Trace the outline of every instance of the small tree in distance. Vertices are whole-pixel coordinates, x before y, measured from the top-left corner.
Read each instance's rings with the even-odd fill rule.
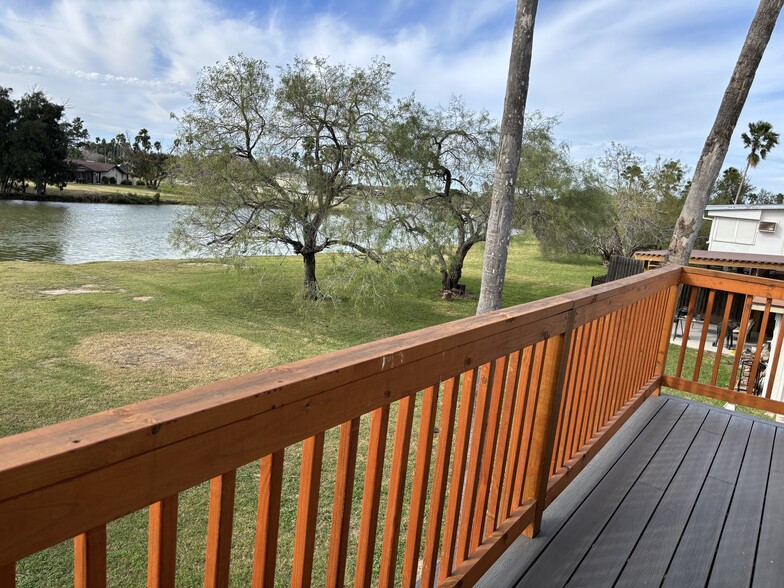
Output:
[[[744,170],[742,179],[735,197],[734,204],[738,204],[741,193],[745,183],[749,167],[756,168],[760,161],[765,159],[770,151],[778,144],[779,138],[779,134],[773,131],[772,123],[762,120],[755,123],[749,123],[749,133],[743,133],[742,138],[745,148],[750,149]]]

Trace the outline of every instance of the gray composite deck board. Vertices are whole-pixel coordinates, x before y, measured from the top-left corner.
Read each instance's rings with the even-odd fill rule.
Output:
[[[736,587],[749,586],[751,581],[763,511],[775,431],[773,427],[754,422],[728,515],[722,533],[710,578],[709,586],[727,586]]]
[[[664,396],[648,400],[545,512],[541,532],[535,539],[519,538],[481,581],[479,586],[706,586],[784,586],[784,427],[772,422],[676,398]]]
[[[686,404],[667,402],[586,499],[581,506],[567,522],[521,580],[521,585],[542,586],[563,585],[571,576],[607,522],[630,490],[637,478],[655,455],[658,449],[686,410]]]
[[[776,433],[764,509],[753,578],[753,583],[762,586],[774,586],[784,581],[784,429],[778,428]]]
[[[639,586],[659,586],[662,580],[692,511],[697,497],[703,485],[729,421],[729,415],[710,412],[679,468],[675,476],[646,527],[616,584],[620,587]]]

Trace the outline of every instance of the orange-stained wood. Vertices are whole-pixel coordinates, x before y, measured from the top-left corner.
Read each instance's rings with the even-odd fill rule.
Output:
[[[737,375],[741,357],[745,344],[747,331],[750,318],[750,314],[752,309],[753,297],[748,294],[745,299],[738,336],[736,343],[736,351],[730,378],[729,389],[734,390],[737,379]],[[680,373],[675,375],[679,377]]]
[[[106,584],[106,563],[107,547],[106,526],[99,526],[79,535],[74,538],[74,588],[104,588]]]
[[[667,359],[673,328],[672,322],[675,314],[678,298],[679,286],[674,285],[667,291],[666,305],[666,309],[663,322],[661,326],[655,371],[656,374],[663,374],[666,368]],[[654,390],[654,395],[658,395],[660,390]]]
[[[559,464],[567,460],[571,452],[571,447],[574,430],[574,418],[579,400],[579,392],[577,388],[578,372],[578,361],[581,348],[583,327],[581,326],[574,330],[570,346],[571,350],[568,365],[567,380],[565,384],[566,395],[563,403],[561,432],[558,445],[559,451],[557,460]]]
[[[782,343],[784,340],[784,330],[779,326],[779,334],[775,348],[769,359],[768,365],[769,373],[767,380],[766,398],[770,399],[771,397],[773,385],[775,381],[777,373],[778,364],[781,357]],[[715,384],[715,380],[710,383]]]
[[[551,467],[551,474],[558,470],[564,459],[565,442],[568,431],[574,396],[574,379],[576,347],[575,343],[577,338],[578,328],[573,334],[568,355],[566,374],[566,379],[564,385],[564,392],[554,445],[554,452]]]
[[[229,584],[230,561],[236,478],[236,471],[233,470],[211,480],[210,489],[210,498],[205,566],[205,580],[204,584],[206,588],[227,588]]]
[[[457,546],[455,552],[454,566],[459,566],[469,555],[471,534],[474,527],[475,506],[477,498],[482,454],[481,449],[486,435],[489,405],[490,381],[493,376],[494,369],[492,364],[486,364],[479,369],[479,381],[472,430],[470,437],[470,447],[459,526]],[[479,522],[480,531],[483,521],[483,517]]]
[[[772,301],[771,299],[767,299],[764,309],[763,314],[759,328],[759,333],[754,353],[752,366],[749,375],[747,387],[748,388],[747,392],[752,393],[753,391],[753,384],[756,380],[762,351],[771,309]]]
[[[342,588],[345,583],[345,573],[353,492],[357,458],[360,418],[356,418],[341,425],[336,478],[335,485],[327,576],[327,586],[331,588]]]
[[[447,484],[449,475],[449,464],[457,403],[457,394],[458,382],[456,378],[452,378],[444,383],[444,394],[439,425],[439,433],[436,458],[423,557],[421,586],[431,586],[435,583],[436,568],[438,561],[439,543],[441,539],[441,532]]]
[[[685,355],[691,327],[694,311],[697,289],[696,287],[692,287],[690,294],[686,318],[681,333],[681,347],[676,370],[676,377],[681,377]]]
[[[274,586],[277,552],[284,459],[284,451],[282,450],[263,457],[260,461],[260,478],[254,561],[252,581],[253,588],[265,588]]]
[[[535,511],[535,504],[534,500],[528,500],[518,507],[510,516],[476,551],[443,582],[439,584],[439,588],[453,588],[473,586],[519,536],[522,530],[532,523]]]
[[[519,461],[516,470],[512,495],[511,512],[519,506],[524,500],[523,491],[531,453],[530,448],[538,406],[539,397],[541,390],[541,376],[545,357],[546,341],[534,346],[528,389],[526,397],[526,404],[520,437],[520,443],[518,451]]]
[[[698,348],[692,380],[699,381],[706,340],[710,327],[714,301],[715,297],[715,290],[711,289],[709,292],[705,311],[703,314],[703,321]]]
[[[311,586],[316,527],[318,512],[318,503],[324,446],[324,433],[320,433],[303,441],[302,452],[302,457],[295,537],[291,586],[297,588],[306,588]]]
[[[455,451],[449,490],[449,495],[439,567],[439,582],[443,581],[451,572],[453,566],[458,536],[458,528],[460,508],[463,501],[464,482],[466,475],[466,467],[469,448],[470,426],[474,410],[474,400],[476,385],[478,378],[477,368],[468,371],[463,375],[458,422],[455,438]]]
[[[424,391],[420,420],[420,426],[410,507],[402,574],[402,586],[407,587],[415,586],[418,574],[419,558],[430,469],[439,387],[435,385],[428,388]]]
[[[684,284],[730,292],[780,300],[784,300],[784,287],[781,281],[771,279],[713,270],[699,269],[684,266],[682,273],[681,280]]]
[[[721,363],[722,354],[727,332],[728,324],[732,308],[734,297],[734,293],[728,293],[725,305],[724,313],[722,318],[722,322],[717,342],[717,347],[715,353],[714,365],[712,371],[710,384],[715,387]]]
[[[758,409],[778,414],[784,414],[784,402],[744,393],[737,392],[730,390],[679,378],[671,376],[662,376],[662,385],[668,387],[683,391],[701,395],[731,403]]]
[[[557,417],[565,374],[566,362],[563,349],[568,349],[571,332],[568,328],[566,334],[553,337],[545,342],[544,358],[540,388],[539,400],[536,411],[523,492],[524,499],[533,498],[536,502],[534,517],[530,524],[525,527],[525,532],[530,538],[539,532],[546,496],[548,474],[555,431],[555,421]]]
[[[371,584],[373,569],[373,560],[378,519],[381,487],[383,475],[384,458],[389,417],[389,404],[374,411],[372,415],[362,502],[359,536],[361,539],[358,546],[357,563],[355,578],[355,588],[367,588]]]
[[[414,398],[409,396],[399,402],[389,483],[388,496],[382,547],[382,556],[379,580],[378,584],[380,588],[388,588],[394,586],[398,551],[398,543],[410,444],[415,405]]]
[[[16,566],[15,561],[11,563],[0,566],[0,588],[16,588]]]
[[[178,495],[174,495],[161,501],[152,504],[149,509],[148,550],[148,588],[163,588],[174,586],[176,571],[176,554],[178,510]]]

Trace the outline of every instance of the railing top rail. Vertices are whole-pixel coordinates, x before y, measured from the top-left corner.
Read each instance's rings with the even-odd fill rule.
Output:
[[[688,267],[683,267],[683,274],[681,280],[684,284],[715,289],[728,292],[747,294],[780,300],[784,299],[784,281],[775,279],[700,268]]]
[[[351,392],[350,406],[307,419],[270,440],[270,452],[365,413],[379,406],[525,346],[566,331],[567,315],[573,311],[586,322],[679,282],[681,267],[659,269],[604,285],[435,326],[235,378],[222,381],[1,439],[0,449],[0,501],[64,481],[266,413],[279,414],[282,420],[296,406],[301,411],[326,401],[326,391],[334,404],[335,393]],[[373,387],[380,394],[362,394]]]

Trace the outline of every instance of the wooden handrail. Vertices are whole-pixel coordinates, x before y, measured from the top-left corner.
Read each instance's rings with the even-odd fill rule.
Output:
[[[423,579],[432,581],[437,565],[441,581],[475,577],[513,536],[527,527],[536,533],[548,494],[548,478],[571,460],[623,411],[637,408],[629,399],[655,375],[660,348],[653,343],[668,317],[658,311],[681,278],[681,267],[662,269],[592,288],[430,328],[109,411],[0,440],[0,570],[8,570],[23,557],[74,536],[92,537],[112,521],[151,504],[150,585],[165,584],[173,573],[178,493],[212,479],[206,584],[227,585],[235,469],[262,459],[253,585],[266,586],[274,576],[284,449],[304,440],[292,583],[309,586],[326,430],[343,427],[333,512],[346,518],[333,522],[328,576],[331,582],[343,585],[360,416],[373,414],[369,453],[363,470],[364,490],[356,586],[371,584],[375,530],[383,527],[386,540],[397,542],[406,475],[414,474],[416,503],[407,540],[422,541]],[[396,558],[405,557],[404,585],[414,585],[419,546],[386,552],[382,564],[384,585],[396,584]],[[415,395],[431,399],[422,421],[426,436],[418,440],[414,468],[407,471]],[[392,497],[384,513],[379,507],[386,452],[392,455]],[[435,472],[427,527],[423,517],[431,451],[435,451]],[[442,410],[438,443],[434,448],[433,433],[438,401]],[[453,446],[461,463],[447,479]],[[395,426],[395,442],[386,448],[387,427]],[[397,425],[389,423],[389,408],[397,402]],[[79,554],[101,553],[88,542]],[[585,328],[586,337],[571,336]],[[86,574],[102,573],[99,565]],[[444,497],[450,480],[454,488]]]

